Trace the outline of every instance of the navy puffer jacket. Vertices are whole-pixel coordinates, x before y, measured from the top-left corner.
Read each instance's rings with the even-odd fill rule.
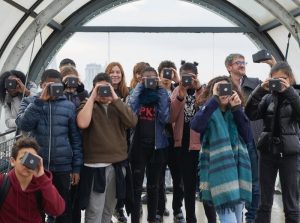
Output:
[[[44,167],[54,172],[68,172],[79,173],[83,161],[82,152],[82,145],[80,133],[76,123],[75,105],[71,102],[67,100],[65,96],[60,97],[53,101],[43,101],[34,96],[32,97],[23,98],[20,107],[16,121],[18,128],[27,132],[31,132],[31,135],[36,138],[41,148],[39,153],[42,157],[44,162]]]

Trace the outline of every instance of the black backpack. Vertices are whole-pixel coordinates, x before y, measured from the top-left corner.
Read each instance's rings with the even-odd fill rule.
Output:
[[[8,175],[9,174],[3,174],[3,180],[2,184],[0,188],[0,210],[2,206],[9,191],[10,185],[11,187],[10,181]],[[43,220],[45,217],[45,215],[42,204],[42,196],[41,191],[37,191],[36,190],[35,195],[39,209],[40,214],[42,217]]]
[[[8,193],[10,186],[10,182],[7,174],[4,174],[3,176],[3,180],[2,184],[0,188],[0,210],[2,206],[2,204],[3,204],[6,197]]]

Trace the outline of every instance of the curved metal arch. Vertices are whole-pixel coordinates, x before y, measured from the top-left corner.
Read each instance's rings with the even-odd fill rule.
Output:
[[[43,10],[42,10],[36,18],[27,28],[22,34],[21,36],[15,44],[8,56],[5,60],[2,69],[1,74],[5,71],[10,70],[15,68],[27,49],[34,39],[36,37],[37,33],[41,31],[43,27],[47,25],[56,14],[58,13],[67,5],[74,0],[56,0],[52,2]]]
[[[271,13],[272,13],[274,17],[278,19],[289,31],[298,43],[298,44],[300,48],[300,38],[299,34],[300,30],[300,26],[296,19],[294,18],[292,14],[291,14],[281,5],[277,2],[272,0],[254,0],[260,4]]]
[[[272,52],[276,59],[281,60],[284,58],[282,53],[271,37],[265,32],[259,32],[260,25],[244,12],[234,5],[227,1],[211,0],[186,0],[184,1],[195,3],[193,4],[198,4],[205,8],[214,12],[224,17],[232,22],[238,26],[246,28],[246,30],[250,30],[249,32],[245,33],[249,38],[251,40],[260,48],[265,48]]]
[[[120,5],[132,2],[137,0],[92,0],[80,8],[69,16],[62,24],[63,28],[60,32],[54,31],[50,36],[45,42],[35,57],[31,65],[29,75],[29,80],[39,80],[42,73],[47,66],[50,62],[53,57],[69,38],[73,35],[76,28],[81,26],[98,15],[104,12]]]
[[[95,1],[95,0],[88,3],[76,11],[63,22],[63,30],[59,32],[55,31],[47,40],[36,56],[31,66],[30,73],[29,71],[31,81],[39,78],[44,69],[50,62],[53,57],[64,43],[73,35],[74,30],[87,22],[96,16],[105,11],[117,6],[135,1],[133,0],[111,0]],[[210,10],[228,19],[239,26],[251,31],[246,34],[260,48],[265,48],[270,50],[276,59],[284,59],[283,55],[278,47],[267,33],[259,32],[259,24],[254,21],[254,20],[241,10],[232,4],[224,0],[223,1],[217,0],[184,0],[187,2],[197,4]]]

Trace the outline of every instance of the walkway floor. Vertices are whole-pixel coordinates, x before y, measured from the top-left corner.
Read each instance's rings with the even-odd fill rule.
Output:
[[[284,217],[281,198],[281,195],[275,195],[274,198],[274,202],[272,212],[272,217],[271,222],[274,223],[284,223]],[[202,203],[198,201],[196,201],[196,209],[197,223],[207,223],[207,219],[206,219]],[[173,223],[173,218],[171,204],[172,198],[172,194],[168,194],[167,197],[167,207],[170,211],[170,216],[168,217],[164,217],[164,223]],[[147,206],[143,204],[143,213],[144,213],[142,217],[141,223],[147,223]],[[118,222],[116,219],[113,219],[113,223]],[[130,223],[130,220],[127,222]]]

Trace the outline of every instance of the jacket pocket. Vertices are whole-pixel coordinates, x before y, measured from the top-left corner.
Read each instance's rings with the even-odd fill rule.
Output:
[[[257,145],[257,149],[261,151],[262,152],[270,152],[271,137],[271,133],[267,132],[262,132],[258,139]]]
[[[284,154],[295,154],[300,153],[300,136],[298,135],[282,135],[281,139],[282,141],[283,150]]]

